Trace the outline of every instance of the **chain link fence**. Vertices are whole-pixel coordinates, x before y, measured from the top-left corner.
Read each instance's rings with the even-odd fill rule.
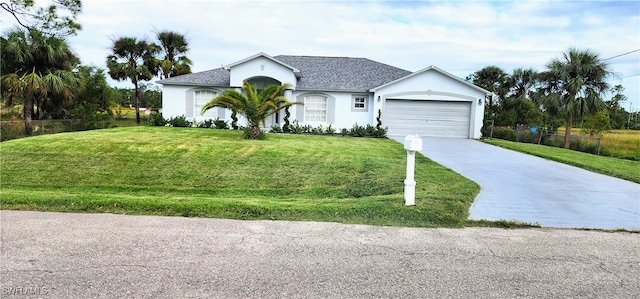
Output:
[[[525,143],[532,143],[558,147],[564,147],[564,134],[560,134],[556,131],[550,132],[542,128],[520,124],[518,124],[515,129],[506,127],[491,127],[489,131],[489,138],[494,138]],[[571,135],[570,138],[570,149],[578,151],[600,155],[602,136],[593,136]],[[489,121],[489,126],[492,126]]]

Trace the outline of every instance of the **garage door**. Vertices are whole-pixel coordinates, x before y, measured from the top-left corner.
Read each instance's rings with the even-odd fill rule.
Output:
[[[388,99],[383,112],[384,124],[389,130],[387,135],[400,135],[405,136],[411,134],[417,134],[421,136],[434,137],[468,138],[470,129],[470,118],[471,102],[431,101],[403,100],[396,100]]]

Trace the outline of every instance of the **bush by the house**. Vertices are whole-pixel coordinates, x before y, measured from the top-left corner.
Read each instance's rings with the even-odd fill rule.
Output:
[[[183,116],[178,116],[170,118],[167,122],[170,126],[175,127],[190,127],[192,126],[192,122],[186,119],[186,117],[182,115]]]
[[[216,129],[229,129],[229,127],[226,121],[222,120],[218,118],[217,119],[213,121],[213,123]]]
[[[283,129],[279,126],[277,125],[273,125],[272,127],[271,125],[270,133],[283,133]]]
[[[295,119],[292,124],[288,127],[291,134],[301,134],[324,135],[328,135],[330,136],[338,134],[342,136],[363,137],[385,138],[389,128],[377,128],[379,127],[368,124],[364,126],[356,124],[350,129],[344,128],[338,130],[331,125],[325,126],[319,125],[316,127],[309,125],[302,125]],[[279,126],[275,125],[270,128],[270,133],[287,133]]]
[[[151,126],[165,126],[167,123],[167,119],[166,121],[162,115],[163,114],[155,113],[153,114],[151,114],[150,117],[149,121]]]

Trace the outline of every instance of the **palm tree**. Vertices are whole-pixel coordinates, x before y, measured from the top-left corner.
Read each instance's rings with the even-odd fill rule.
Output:
[[[260,124],[265,122],[266,118],[284,108],[297,104],[302,104],[299,102],[290,102],[282,95],[285,90],[291,88],[291,85],[287,83],[280,85],[275,84],[267,86],[258,93],[255,85],[251,85],[248,81],[244,81],[242,89],[242,93],[234,89],[229,89],[224,92],[207,103],[202,107],[201,114],[203,114],[208,110],[215,107],[221,107],[229,109],[245,117],[249,127],[244,136],[251,139],[261,139],[263,135],[260,129]]]
[[[564,141],[564,148],[570,148],[570,137],[574,116],[583,116],[590,111],[596,111],[604,105],[600,96],[610,88],[605,79],[613,73],[608,67],[607,63],[600,59],[599,54],[589,49],[581,50],[571,47],[567,52],[563,53],[562,57],[551,60],[547,65],[548,70],[541,75],[544,80],[546,96],[544,100],[544,106],[551,112],[565,117],[565,125],[566,129]]]
[[[533,90],[535,86],[537,78],[537,72],[533,69],[529,68],[529,69],[518,68],[513,71],[512,75],[507,78],[508,84],[507,84],[510,88],[509,95],[510,97],[519,98],[529,98],[530,94]]]
[[[185,55],[189,50],[185,36],[174,32],[167,31],[157,32],[157,38],[160,43],[160,47],[161,55],[163,55],[162,59],[158,59],[158,72],[161,79],[166,79],[175,76],[191,73],[191,60]]]
[[[25,123],[25,133],[28,137],[33,134],[32,120],[35,113],[34,107],[40,108],[47,100],[56,97],[66,101],[72,101],[75,90],[80,87],[80,80],[77,75],[70,70],[79,61],[72,52],[64,39],[46,35],[42,32],[37,30],[16,30],[9,33],[6,39],[2,38],[2,74],[2,89],[6,94],[9,101],[22,101],[24,105],[23,110],[23,115]]]
[[[489,96],[489,108],[487,112],[490,113],[496,112],[494,110],[495,100],[500,101],[504,99],[508,90],[507,81],[508,75],[503,70],[496,66],[488,66],[475,72],[466,79],[475,85],[490,91],[498,97],[494,100],[494,96]]]
[[[158,46],[152,43],[150,44],[144,40],[138,40],[133,37],[122,37],[115,41],[111,48],[112,54],[107,57],[107,62],[108,72],[111,78],[119,81],[126,80],[130,80],[134,84],[136,103],[136,122],[140,125],[140,105],[142,94],[139,89],[139,81],[151,80],[154,76],[154,56],[158,50]]]

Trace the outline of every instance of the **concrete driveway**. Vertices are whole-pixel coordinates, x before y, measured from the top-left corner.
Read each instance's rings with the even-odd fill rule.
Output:
[[[486,144],[476,140],[466,139],[424,138],[422,154],[434,161],[449,168],[478,183],[483,188],[471,207],[470,219],[505,220],[513,220],[538,224],[544,227],[569,228],[618,229],[640,230],[640,184],[598,174],[578,168]],[[394,137],[396,141],[403,142],[405,137]]]

